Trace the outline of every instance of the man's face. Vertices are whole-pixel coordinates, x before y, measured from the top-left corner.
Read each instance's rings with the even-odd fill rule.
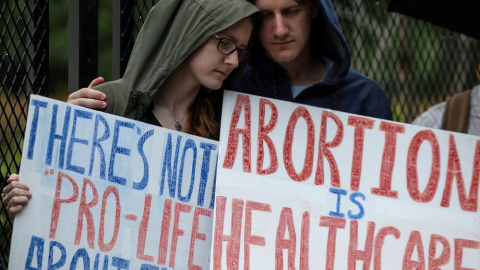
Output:
[[[296,0],[256,0],[255,5],[264,13],[264,20],[259,33],[259,38],[269,57],[280,65],[288,63],[299,59],[302,60],[310,57],[309,47],[311,23],[314,12],[310,10],[309,5],[304,4],[300,5]]]

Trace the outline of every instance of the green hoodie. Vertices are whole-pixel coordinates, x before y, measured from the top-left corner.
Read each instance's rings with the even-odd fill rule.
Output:
[[[106,93],[107,99],[107,113],[123,116],[136,120],[140,119],[151,104],[157,91],[169,74],[197,48],[214,35],[222,31],[240,20],[258,12],[258,8],[244,0],[160,0],[150,11],[140,31],[133,49],[123,78],[118,80],[102,84],[94,88]],[[243,67],[237,67],[236,72],[240,71]],[[229,77],[236,76],[233,71]]]

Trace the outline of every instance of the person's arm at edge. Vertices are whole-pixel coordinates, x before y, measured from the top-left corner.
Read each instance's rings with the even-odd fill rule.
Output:
[[[31,192],[29,190],[29,186],[19,181],[19,174],[12,174],[7,181],[7,186],[2,189],[3,197],[2,204],[6,206],[9,217],[13,219],[21,212],[28,203],[32,196]],[[98,90],[91,89],[91,88],[104,82],[104,78],[100,77],[94,79],[87,88],[83,88],[70,94],[68,98],[67,103],[76,105],[88,108],[100,110],[105,109],[107,105],[105,101],[106,99],[106,95]]]
[[[441,129],[442,124],[443,114],[445,110],[445,102],[442,102],[431,107],[415,119],[412,123],[412,125],[423,126],[423,127]]]
[[[2,204],[6,206],[9,217],[13,219],[19,214],[28,203],[32,196],[31,192],[29,190],[29,186],[19,181],[19,176],[16,174],[12,174],[7,181],[8,185],[3,188],[2,192],[4,196],[3,201],[2,199]]]

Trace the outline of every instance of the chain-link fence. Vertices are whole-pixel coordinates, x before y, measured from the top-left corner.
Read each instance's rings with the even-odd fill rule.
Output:
[[[47,96],[48,68],[48,0],[38,0],[34,1],[3,1],[0,5],[0,119],[1,127],[0,131],[1,157],[0,162],[2,189],[4,185],[4,180],[8,174],[18,171],[21,157],[28,100],[28,96],[33,93]],[[4,268],[3,262],[8,262],[12,224],[7,217],[5,208],[2,203],[0,211],[0,240],[1,260],[0,269]]]
[[[388,1],[372,0],[333,0],[345,36],[349,43],[352,54],[352,67],[358,70],[378,82],[392,99],[392,108],[395,120],[403,122],[410,122],[423,111],[436,103],[443,101],[446,96],[468,89],[479,82],[474,73],[480,60],[480,41],[401,15],[389,13],[387,9]],[[25,1],[19,0],[5,0],[0,3],[0,114],[1,132],[0,136],[1,150],[1,177],[18,172],[27,110],[28,96],[32,93],[48,95],[48,0]],[[120,76],[124,71],[135,39],[149,10],[158,1],[154,0],[122,0],[119,9],[119,25],[121,38],[118,55],[120,59],[114,59],[115,67],[120,66]],[[8,262],[12,222],[7,218],[5,208],[2,204],[0,211],[0,247],[2,260]]]
[[[342,27],[352,52],[352,67],[356,69],[378,82],[391,98],[394,119],[403,122],[411,122],[417,116],[432,105],[444,100],[447,96],[470,89],[480,81],[476,76],[476,69],[480,61],[480,41],[407,16],[387,12],[388,1],[370,0],[341,0],[333,1]]]

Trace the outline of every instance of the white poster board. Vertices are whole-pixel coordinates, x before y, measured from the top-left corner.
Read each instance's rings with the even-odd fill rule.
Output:
[[[480,269],[480,215],[479,211],[480,137],[430,129],[253,96],[226,91],[223,108],[220,150],[218,164],[214,230],[211,269],[463,269]]]
[[[41,97],[31,95],[20,174],[20,180],[28,184],[33,195],[27,207],[15,219],[9,265],[9,269],[207,269],[209,265],[213,216],[215,170],[218,153],[217,142],[166,129]]]

